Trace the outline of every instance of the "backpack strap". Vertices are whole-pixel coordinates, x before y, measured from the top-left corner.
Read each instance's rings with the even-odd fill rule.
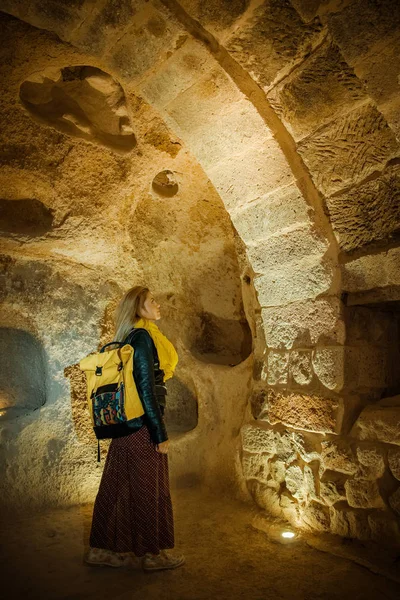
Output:
[[[100,349],[100,353],[103,353],[107,347],[111,346],[112,345],[119,345],[121,347],[126,344],[123,342],[113,341],[115,342],[113,342],[108,343],[105,345]]]

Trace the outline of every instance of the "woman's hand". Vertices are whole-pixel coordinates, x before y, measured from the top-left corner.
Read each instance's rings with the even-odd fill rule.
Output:
[[[168,453],[169,445],[169,440],[166,440],[166,441],[159,443],[156,447],[157,452],[164,454],[166,454]]]

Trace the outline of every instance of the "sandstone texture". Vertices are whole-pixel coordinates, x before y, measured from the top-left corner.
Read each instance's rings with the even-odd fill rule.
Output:
[[[3,500],[11,505],[64,505],[93,501],[103,466],[95,463],[96,442],[82,401],[84,381],[77,367],[79,359],[113,338],[113,310],[124,291],[135,284],[148,284],[162,306],[161,330],[176,344],[180,359],[175,378],[168,383],[167,425],[172,439],[170,461],[172,486],[207,485],[255,502],[261,510],[300,529],[400,545],[398,480],[400,357],[399,207],[400,103],[398,91],[400,39],[399,4],[390,0],[236,0],[161,2],[157,0],[47,1],[3,0],[1,7],[2,46],[0,50],[1,110],[0,230],[2,239],[0,339],[6,374],[1,376],[0,431]],[[29,379],[13,356],[19,351],[30,359]]]
[[[390,398],[386,398],[371,406],[367,406],[362,412],[353,427],[351,435],[361,440],[377,440],[400,446],[400,396]]]

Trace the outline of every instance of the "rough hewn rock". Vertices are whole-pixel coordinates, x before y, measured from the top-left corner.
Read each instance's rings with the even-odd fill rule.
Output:
[[[114,69],[121,74],[126,81],[131,81],[140,78],[150,69],[163,60],[167,51],[173,51],[183,32],[172,19],[168,19],[150,5],[143,12],[140,16],[116,42],[113,48],[111,64]]]
[[[297,449],[294,443],[293,434],[286,431],[282,434],[276,433],[277,438],[276,451],[276,455],[278,460],[283,461],[287,466],[297,459]],[[262,419],[264,414],[263,412],[261,417]]]
[[[393,248],[379,254],[364,256],[350,262],[343,266],[343,287],[345,291],[352,292],[364,292],[368,290],[375,290],[376,301],[387,299],[395,299],[393,291],[400,286],[400,248]],[[370,300],[374,301],[372,295]]]
[[[294,382],[300,385],[307,385],[311,382],[313,377],[313,373],[311,361],[311,350],[300,350],[298,351],[293,351],[290,353],[289,366],[289,371],[290,375]]]
[[[243,474],[246,479],[250,479],[253,478],[265,481],[267,480],[269,474],[269,470],[268,461],[271,455],[269,454],[254,454],[244,453],[242,459],[242,464]]]
[[[304,486],[304,475],[302,469],[297,465],[292,465],[286,469],[285,475],[285,479],[286,487],[293,497],[294,497],[301,502],[305,501],[306,496]]]
[[[376,481],[372,481],[353,478],[355,479],[348,479],[345,484],[347,499],[350,506],[357,508],[384,508],[385,504],[380,494]]]
[[[340,425],[337,413],[340,401],[329,398],[325,398],[315,395],[308,395],[297,393],[283,393],[271,390],[268,394],[268,398],[265,406],[266,417],[271,424],[280,423],[308,431],[321,432],[335,432]]]
[[[337,478],[336,474],[330,473],[326,475],[326,480],[321,479],[320,486],[320,497],[323,502],[329,506],[331,506],[343,500],[346,500],[346,491],[344,485],[344,481]]]
[[[328,19],[329,28],[333,36],[340,47],[347,61],[351,63],[369,53],[376,45],[381,43],[391,31],[397,28],[400,17],[400,7],[398,3],[391,0],[357,0],[336,14],[331,14]]]
[[[231,27],[235,20],[237,19],[245,12],[249,5],[249,0],[216,0],[209,2],[202,0],[182,0],[180,4],[194,19],[198,20],[210,31],[218,35],[219,31]]]
[[[400,482],[400,449],[390,449],[388,453],[388,461],[390,469],[395,478],[399,480]]]
[[[400,515],[400,487],[389,497],[389,501],[390,505],[395,512]]]
[[[286,469],[284,460],[275,459],[270,461],[269,465],[270,467],[270,474],[272,478],[277,484],[282,484],[285,480],[285,475]]]
[[[371,537],[380,544],[384,543],[389,546],[400,546],[400,531],[398,519],[385,512],[379,511],[375,511],[368,515],[368,523],[371,530]]]
[[[276,450],[276,433],[271,429],[265,429],[255,425],[244,425],[241,431],[242,435],[242,442],[244,450],[251,452],[274,454]]]
[[[373,405],[366,407],[361,413],[354,425],[351,431],[351,435],[356,438],[363,440],[376,440],[393,444],[400,445],[400,396],[396,396],[391,398],[385,398]]]
[[[328,40],[297,69],[269,92],[268,98],[297,141],[349,110],[353,108],[356,102],[367,98],[361,82],[344,60],[337,46]]]
[[[297,451],[304,462],[308,463],[320,460],[320,447],[319,436],[311,434],[305,433],[294,432],[291,434],[293,442],[293,446]]]
[[[273,348],[285,348],[314,346],[320,340],[330,340],[340,343],[344,343],[345,334],[344,325],[340,315],[341,305],[339,300],[334,297],[307,302],[297,302],[285,307],[273,308],[266,308],[262,310],[262,316],[267,346]]]
[[[347,474],[354,474],[357,470],[357,464],[351,449],[350,446],[344,443],[338,443],[331,441],[324,441],[320,443],[322,447],[321,457],[322,463],[325,470],[332,470]]]
[[[268,0],[254,11],[254,16],[230,38],[227,44],[228,50],[245,69],[251,72],[255,78],[263,87],[267,87],[273,82],[277,75],[287,73],[290,67],[301,59],[319,40],[319,35],[322,27],[319,21],[308,25],[303,22],[288,0]]]
[[[400,230],[400,170],[398,166],[386,170],[382,176],[366,183],[355,189],[346,191],[343,195],[335,196],[328,200],[328,208],[336,236],[342,249],[346,251],[351,251],[377,241],[387,241]]]
[[[253,481],[250,490],[257,504],[271,515],[277,517],[282,517],[282,510],[280,506],[280,499],[279,495],[275,489],[259,482]]]
[[[364,479],[379,479],[384,474],[385,468],[384,454],[383,449],[372,446],[358,446],[356,450],[356,454],[362,468],[357,477]]]
[[[330,390],[339,391],[343,388],[344,382],[344,355],[342,347],[337,346],[335,347],[317,347],[312,356],[312,364],[316,375],[323,385]]]
[[[382,116],[372,104],[367,104],[339,118],[334,122],[299,144],[298,149],[309,169],[316,185],[322,193],[328,196],[348,186],[359,183],[377,170],[383,170],[387,161],[400,155],[400,148],[393,133]],[[333,225],[336,220],[332,217]]]
[[[330,517],[328,509],[320,504],[314,502],[301,509],[300,513],[301,515],[301,521],[302,525],[314,531],[326,532],[330,530]]]
[[[368,516],[364,511],[356,510],[349,508],[338,508],[331,506],[330,509],[330,521],[332,533],[345,537],[356,538],[363,540],[367,540],[371,538],[371,532],[368,520]]]
[[[288,372],[289,352],[280,352],[270,351],[268,354],[268,376],[267,380],[270,385],[286,384],[288,379]]]

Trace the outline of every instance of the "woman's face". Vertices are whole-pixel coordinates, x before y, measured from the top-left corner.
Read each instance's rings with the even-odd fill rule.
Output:
[[[161,319],[160,306],[155,300],[152,293],[148,292],[145,300],[142,309],[139,309],[139,315],[144,318],[155,321]]]

